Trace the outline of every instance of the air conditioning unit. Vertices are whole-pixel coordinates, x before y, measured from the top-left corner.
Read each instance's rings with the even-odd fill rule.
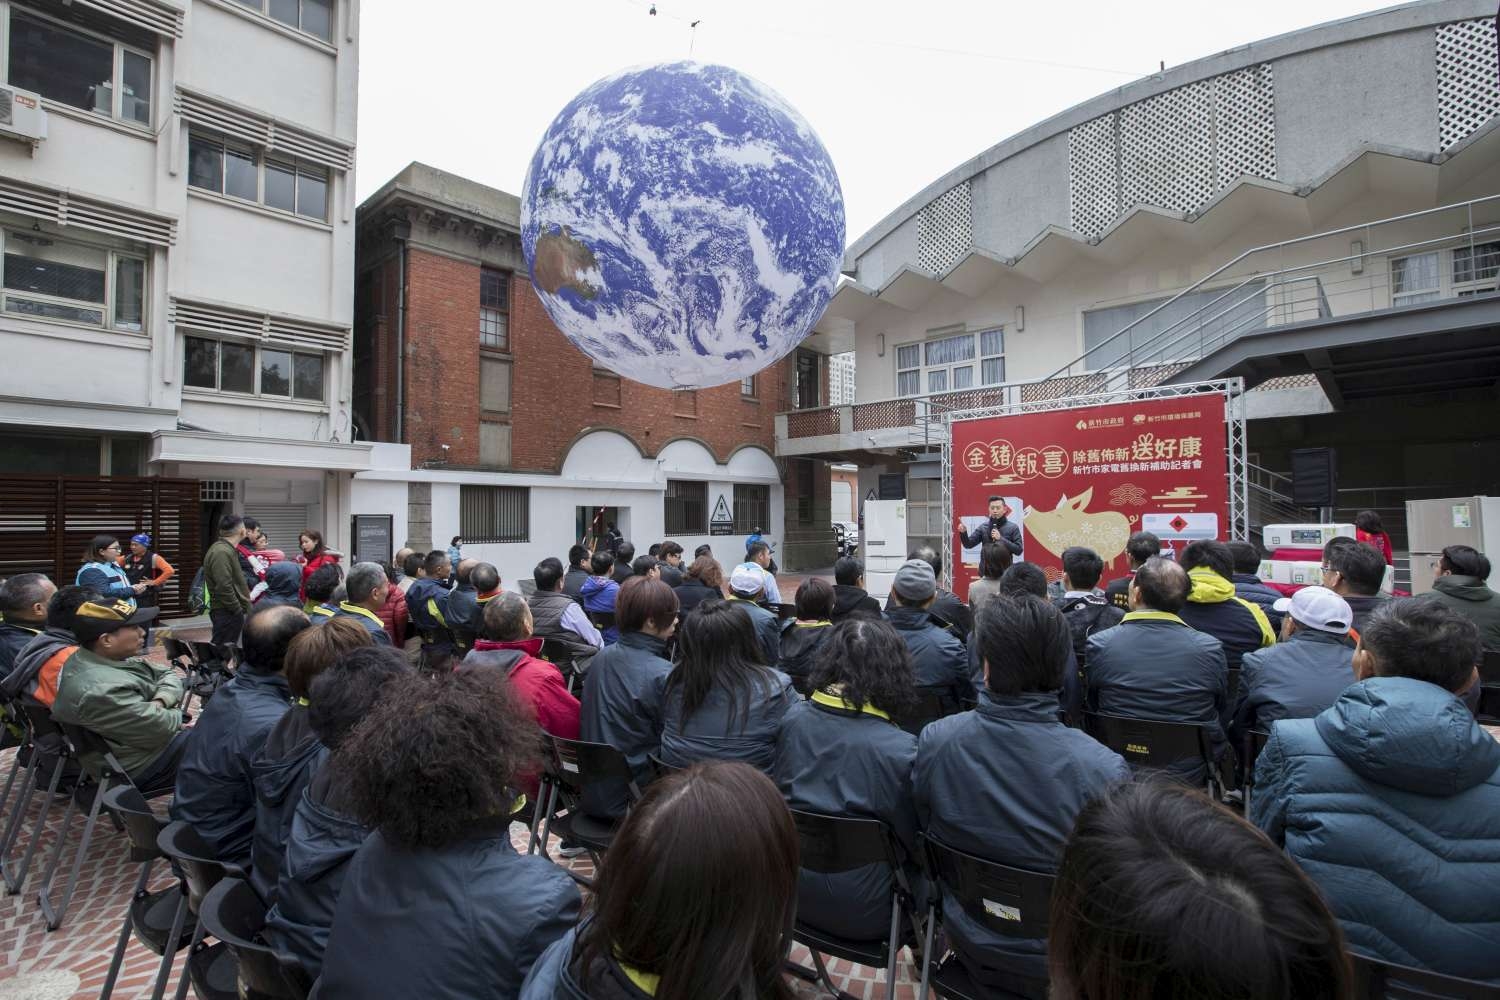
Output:
[[[34,144],[46,139],[48,115],[43,111],[41,97],[35,93],[8,87],[0,87],[0,137],[13,138]]]

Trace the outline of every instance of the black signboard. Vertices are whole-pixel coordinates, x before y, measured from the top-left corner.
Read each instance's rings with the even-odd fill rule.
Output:
[[[373,562],[390,563],[394,551],[393,542],[393,515],[352,515],[352,532],[355,562]]]

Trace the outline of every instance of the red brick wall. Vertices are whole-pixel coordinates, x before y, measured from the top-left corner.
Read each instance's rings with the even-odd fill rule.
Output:
[[[572,442],[587,430],[612,429],[628,434],[649,457],[670,441],[687,436],[702,441],[722,463],[740,446],[754,443],[774,453],[774,415],[789,408],[788,361],[779,362],[757,377],[757,400],[743,399],[738,382],[697,392],[696,417],[675,416],[671,392],[621,380],[619,408],[593,403],[593,364],[552,324],[525,273],[516,273],[511,284],[509,328],[512,359],[512,470],[557,473]],[[444,461],[455,468],[478,465],[479,392],[478,337],[479,266],[415,249],[408,251],[406,436],[414,464]],[[394,380],[394,370],[381,367],[382,377]],[[394,406],[394,383],[384,397]],[[445,456],[439,445],[447,443],[451,448]]]

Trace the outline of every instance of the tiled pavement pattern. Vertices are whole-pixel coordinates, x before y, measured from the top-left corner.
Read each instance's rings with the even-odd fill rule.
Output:
[[[65,923],[56,931],[47,931],[35,899],[40,883],[39,864],[55,840],[64,807],[59,802],[54,808],[22,894],[0,898],[0,1000],[84,1000],[99,996],[139,866],[128,861],[126,839],[102,816],[82,869],[79,884]],[[132,939],[114,995],[121,1000],[149,997],[160,959]],[[884,972],[840,960],[828,960],[834,983],[857,998],[884,997]],[[903,952],[898,974],[897,998],[915,1000],[917,970],[911,966],[909,953]],[[810,998],[827,995],[815,985],[792,979],[797,995]],[[76,815],[67,837],[66,858],[69,862],[83,823]],[[169,886],[171,880],[166,866],[158,861],[152,891]],[[583,874],[592,875],[592,863],[586,856],[562,862]],[[528,832],[519,825],[512,828],[517,850],[526,850]],[[0,754],[0,782],[9,772],[14,750]],[[811,965],[805,947],[793,948],[792,959],[804,965]],[[177,630],[178,637],[199,638],[195,630]],[[176,987],[176,971],[165,995],[171,997]],[[24,850],[30,818],[18,846]],[[31,816],[39,809],[38,796],[33,797]],[[165,808],[164,799],[154,805]]]

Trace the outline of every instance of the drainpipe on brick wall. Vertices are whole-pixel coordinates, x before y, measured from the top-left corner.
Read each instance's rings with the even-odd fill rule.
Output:
[[[399,246],[398,316],[397,323],[397,345],[395,375],[396,379],[396,409],[395,430],[398,443],[405,443],[406,439],[404,422],[406,397],[406,384],[404,378],[404,363],[407,287],[407,243],[405,239],[400,239]]]

